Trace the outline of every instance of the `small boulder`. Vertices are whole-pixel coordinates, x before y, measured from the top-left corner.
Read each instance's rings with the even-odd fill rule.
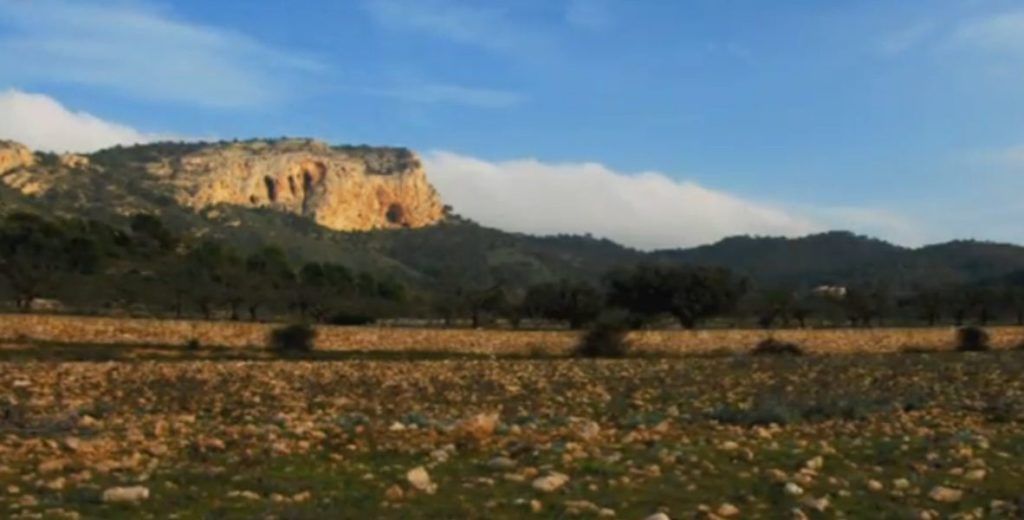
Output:
[[[430,494],[436,493],[437,485],[433,483],[429,474],[425,468],[421,466],[410,470],[406,474],[407,481],[417,490]]]
[[[546,493],[550,493],[556,491],[561,488],[569,482],[570,477],[561,473],[553,472],[545,476],[537,478],[532,483],[532,487],[537,490]]]
[[[955,503],[960,501],[963,497],[963,491],[958,489],[942,486],[935,486],[929,493],[929,498],[934,501],[944,503]]]
[[[784,490],[787,495],[794,496],[801,496],[804,492],[803,488],[797,484],[792,482],[787,482],[784,487]]]
[[[148,488],[141,486],[132,486],[128,487],[114,487],[106,489],[102,495],[102,501],[108,503],[137,503],[145,500],[149,498],[150,492]]]

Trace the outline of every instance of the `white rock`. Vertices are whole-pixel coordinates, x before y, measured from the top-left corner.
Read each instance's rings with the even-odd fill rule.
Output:
[[[406,474],[407,481],[416,489],[431,494],[435,493],[437,489],[437,485],[433,483],[429,474],[426,469],[421,466],[410,470]]]
[[[644,520],[671,520],[669,516],[663,512],[659,512],[649,516]]]
[[[568,483],[570,479],[569,476],[561,473],[553,472],[548,475],[535,479],[532,483],[532,487],[537,490],[543,492],[548,493],[556,491]]]
[[[964,477],[965,479],[973,481],[980,481],[985,479],[987,475],[986,470],[982,469],[975,469],[967,472]]]
[[[515,468],[517,465],[516,461],[507,457],[499,456],[490,460],[487,465],[490,469],[500,471],[507,471]]]
[[[785,493],[791,496],[801,496],[804,492],[803,488],[797,484],[792,482],[785,483],[784,489]]]
[[[952,503],[959,502],[963,496],[963,491],[958,489],[951,488],[943,486],[935,486],[929,493],[929,498],[934,501],[945,503]]]
[[[819,512],[823,512],[829,508],[830,504],[830,500],[826,497],[818,498],[814,498],[809,496],[804,499],[801,502],[802,505],[810,509],[815,510]]]
[[[450,454],[447,450],[441,449],[435,449],[430,454],[431,459],[437,462],[442,463],[446,462],[450,459]]]
[[[728,503],[724,503],[717,508],[716,514],[721,517],[728,518],[740,515],[740,510],[735,506]]]
[[[102,500],[108,503],[136,503],[148,499],[150,493],[148,488],[141,486],[132,486],[130,487],[115,487],[106,489],[103,493]]]
[[[819,455],[805,462],[804,467],[811,470],[817,471],[822,469],[824,464],[824,458]]]

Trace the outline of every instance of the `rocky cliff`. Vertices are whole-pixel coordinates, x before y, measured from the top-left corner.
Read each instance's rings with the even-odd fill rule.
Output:
[[[128,212],[145,208],[131,201],[131,190],[165,194],[183,206],[198,212],[222,204],[252,208],[263,208],[300,215],[330,229],[348,231],[427,226],[439,222],[444,216],[444,206],[428,180],[418,157],[407,149],[332,146],[313,140],[285,139],[208,144],[157,144],[102,151],[92,156],[38,156],[23,146],[8,142],[0,143],[0,181],[26,195],[39,196],[54,190],[70,190],[72,185],[93,178],[92,185],[104,185],[103,178],[119,182],[129,178],[134,179],[132,187],[117,200]]]
[[[35,162],[35,157],[30,149],[18,143],[0,140],[0,175],[16,169],[32,166]]]

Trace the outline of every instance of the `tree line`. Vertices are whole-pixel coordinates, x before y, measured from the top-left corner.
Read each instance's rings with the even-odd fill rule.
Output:
[[[980,283],[902,288],[873,285],[844,286],[841,294],[804,287],[763,287],[726,269],[655,262],[619,267],[597,280],[563,279],[531,284],[499,283],[482,289],[424,284],[413,289],[392,277],[354,269],[335,262],[302,262],[276,247],[259,247],[245,254],[219,240],[175,235],[156,215],[140,214],[130,217],[123,228],[94,220],[48,218],[18,211],[0,217],[0,290],[11,307],[27,312],[57,301],[61,309],[97,313],[129,312],[157,316],[244,320],[294,319],[339,324],[358,324],[384,319],[436,319],[449,325],[582,328],[605,315],[617,315],[632,327],[762,327],[863,326],[1015,323],[1024,326],[1024,272]]]
[[[363,323],[374,319],[367,312],[402,304],[407,298],[405,286],[393,279],[355,271],[341,264],[308,262],[295,265],[282,249],[264,246],[246,255],[218,240],[176,237],[156,216],[145,214],[133,215],[124,229],[93,220],[77,219],[48,219],[31,213],[13,212],[0,219],[0,276],[4,297],[19,310],[28,312],[47,302],[57,301],[65,308],[94,312],[139,311],[154,315],[259,320],[289,314],[304,320],[343,323]]]

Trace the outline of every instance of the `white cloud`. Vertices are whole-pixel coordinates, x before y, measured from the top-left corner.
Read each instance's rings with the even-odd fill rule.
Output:
[[[612,22],[612,18],[606,0],[569,0],[567,4],[565,16],[568,23],[575,27],[592,30],[597,30],[604,29],[610,26]]]
[[[534,160],[489,162],[448,152],[439,151],[426,154],[424,160],[430,179],[446,201],[458,212],[483,224],[511,231],[539,234],[570,233],[590,233],[641,248],[665,248],[698,245],[736,234],[800,235],[824,229],[820,224],[780,208],[703,187],[693,182],[674,180],[656,171],[627,175],[594,163],[547,164]]]
[[[1013,54],[1024,54],[1024,10],[1017,10],[976,18],[963,23],[956,31],[954,35],[954,42],[983,50]]]
[[[809,208],[806,213],[825,225],[829,229],[853,230],[858,233],[891,241],[901,245],[913,247],[924,245],[930,237],[926,231],[919,226],[917,222],[905,216],[889,210],[874,208],[848,207],[830,207],[828,208]]]
[[[62,0],[0,0],[0,83],[15,84],[66,83],[108,88],[138,99],[191,103],[209,107],[257,106],[280,100],[292,94],[304,74],[320,70],[315,62],[267,46],[243,34],[179,20],[145,3],[73,2]]]
[[[1024,170],[1024,144],[1020,144],[999,148],[993,148],[971,151],[965,154],[969,164],[975,166],[982,166],[1017,173]]]
[[[921,21],[885,36],[877,45],[879,51],[883,54],[893,56],[902,54],[920,45],[933,36],[938,29],[938,25],[932,21]]]
[[[88,152],[118,144],[140,143],[169,138],[164,136],[140,132],[130,127],[106,121],[84,112],[73,112],[48,96],[10,89],[0,92],[0,139],[14,140],[37,150],[61,152]]]
[[[544,39],[527,25],[517,23],[509,10],[503,7],[496,7],[497,3],[483,2],[468,2],[464,0],[364,0],[362,4],[371,18],[384,27],[396,30],[418,32],[457,43],[514,55],[532,57],[545,51],[547,44]]]
[[[367,95],[386,97],[396,99],[404,102],[422,104],[447,104],[468,106],[480,108],[503,108],[519,104],[523,99],[522,95],[510,91],[448,84],[432,83],[422,83],[392,87],[382,87],[363,89],[362,92]]]

